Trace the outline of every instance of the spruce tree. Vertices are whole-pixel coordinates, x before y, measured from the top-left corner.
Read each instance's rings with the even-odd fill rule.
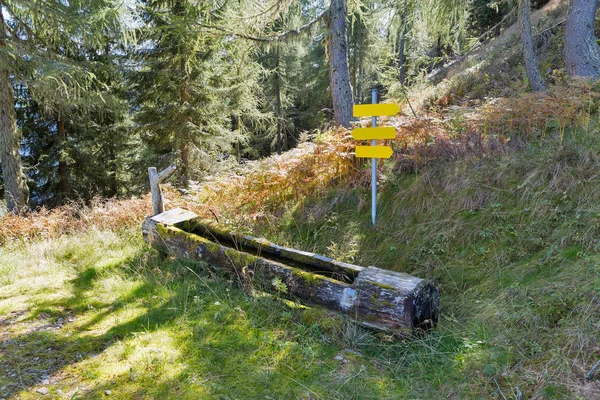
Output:
[[[141,137],[154,155],[155,163],[161,167],[175,160],[178,164],[179,182],[183,187],[187,187],[192,176],[192,153],[205,155],[214,159],[219,155],[231,152],[232,144],[242,139],[243,130],[233,124],[236,118],[260,119],[259,105],[256,97],[259,68],[252,58],[248,43],[206,28],[202,24],[209,24],[216,27],[227,23],[225,17],[227,10],[210,1],[200,3],[189,0],[149,0],[145,2],[142,14],[145,25],[139,33],[145,40],[138,52],[137,70],[133,75],[133,95],[137,104],[138,111],[135,118]]]
[[[0,130],[0,153],[7,208],[12,211],[19,211],[27,204],[29,192],[23,171],[19,147],[22,133],[17,129],[13,84],[20,81],[29,87],[32,98],[40,103],[42,107],[52,104],[52,99],[57,99],[56,90],[68,101],[78,101],[83,90],[89,87],[95,81],[95,77],[83,68],[73,59],[71,49],[96,47],[108,35],[120,35],[123,31],[124,14],[125,10],[122,5],[109,0],[74,0],[67,2],[59,0],[32,0],[25,2],[14,0],[0,0],[0,118],[2,122]],[[61,49],[60,54],[53,50]]]

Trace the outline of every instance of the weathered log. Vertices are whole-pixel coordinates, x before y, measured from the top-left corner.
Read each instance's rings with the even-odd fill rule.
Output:
[[[253,284],[264,290],[277,290],[278,281],[285,285],[287,293],[308,302],[342,312],[363,325],[373,328],[400,333],[417,328],[429,329],[437,322],[439,310],[439,292],[431,282],[405,274],[386,270],[370,266],[366,268],[341,262],[316,254],[278,246],[264,239],[229,232],[208,221],[199,220],[192,212],[176,209],[146,219],[143,224],[143,234],[146,241],[161,251],[182,259],[208,262],[242,278],[252,280]]]

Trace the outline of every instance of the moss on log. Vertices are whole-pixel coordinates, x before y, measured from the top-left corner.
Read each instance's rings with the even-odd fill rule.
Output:
[[[229,232],[213,224],[201,222],[192,214],[177,209],[144,220],[143,228],[144,239],[159,250],[182,259],[206,262],[224,270],[263,290],[277,291],[283,283],[288,295],[344,313],[363,325],[373,328],[400,333],[417,328],[429,329],[437,322],[439,310],[439,296],[437,288],[428,281],[409,275],[373,267],[362,267],[339,262],[323,256],[278,246],[265,240]]]

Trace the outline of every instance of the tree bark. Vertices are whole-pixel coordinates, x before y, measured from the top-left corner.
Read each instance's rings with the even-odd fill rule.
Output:
[[[58,138],[57,138],[59,158],[58,170],[59,182],[59,196],[63,199],[67,197],[69,190],[69,174],[67,162],[65,158],[65,151],[64,146],[67,137],[65,127],[65,122],[63,117],[59,114],[57,122],[57,128]]]
[[[180,140],[180,149],[181,167],[180,184],[182,187],[187,189],[189,185],[189,134],[185,133]],[[186,71],[186,59],[185,57],[181,59],[180,66],[180,70],[184,77],[181,92],[181,102],[183,107],[187,108],[190,96],[189,93],[189,77]],[[189,120],[188,117],[185,117],[186,124]]]
[[[181,166],[180,185],[184,188],[188,188],[189,184],[189,142],[185,139],[181,146],[180,150],[181,160]]]
[[[353,46],[352,57],[349,58],[350,72],[351,86],[353,91],[354,98],[358,98],[356,90],[357,89],[358,61],[358,56],[357,52],[358,52],[356,40],[353,40]]]
[[[330,81],[330,85],[332,94],[335,124],[345,127],[349,127],[352,118],[353,98],[349,73],[347,47],[346,27],[347,7],[346,0],[331,0],[329,20],[329,37],[327,49],[329,61]]]
[[[540,73],[533,43],[532,34],[530,12],[531,5],[529,0],[519,0],[519,19],[524,58],[527,75],[529,80],[531,89],[534,91],[542,91],[546,89]]]
[[[119,164],[117,159],[115,147],[111,143],[108,148],[109,160],[109,197],[116,196],[118,193],[118,174]]]
[[[356,94],[356,98],[359,101],[363,100],[362,99],[362,85],[364,74],[364,68],[362,60],[362,58],[360,58],[358,62],[358,74],[357,83]]]
[[[0,73],[0,158],[3,175],[4,190],[7,209],[12,212],[18,212],[26,206],[29,192],[24,177],[19,150],[20,139],[16,124],[16,115],[14,107],[14,95],[9,72],[3,69]]]
[[[281,85],[280,62],[280,58],[279,49],[277,49],[275,53],[275,87],[275,93],[276,123],[276,150],[277,154],[281,154],[284,146],[283,141],[284,143],[283,134],[284,136],[283,127],[283,115],[281,93]]]
[[[10,79],[10,71],[4,69],[0,71],[0,165],[2,169],[4,186],[5,198],[7,209],[12,212],[18,212],[24,208],[28,200],[29,192],[24,175],[19,150],[20,139],[16,124],[16,113],[14,107],[14,94],[11,80]],[[0,49],[6,46],[5,41],[6,30],[3,12],[0,12]],[[8,62],[6,60],[0,62]]]
[[[571,0],[566,22],[564,53],[566,67],[569,74],[573,76],[587,77],[596,79],[600,77],[600,48],[597,44],[594,29],[595,16],[598,5],[598,0]]]
[[[14,107],[14,94],[9,70],[4,69],[0,71],[0,164],[2,169],[4,186],[5,198],[7,209],[12,212],[18,212],[24,208],[28,200],[29,192],[24,175],[19,151],[20,137],[16,125],[16,113]],[[2,12],[0,12],[0,48],[5,47],[5,39],[6,31],[4,17]]]
[[[405,75],[406,68],[404,58],[405,45],[407,30],[407,5],[405,0],[403,5],[402,24],[402,31],[399,49],[398,54],[399,81],[403,86],[406,80]]]

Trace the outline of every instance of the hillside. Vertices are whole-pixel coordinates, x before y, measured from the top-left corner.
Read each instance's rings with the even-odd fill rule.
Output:
[[[406,272],[435,281],[442,293],[441,322],[427,336],[401,339],[362,329],[341,317],[273,297],[248,297],[237,283],[172,259],[163,260],[141,242],[139,224],[149,199],[47,212],[37,228],[31,224],[35,217],[5,217],[2,225],[5,244],[0,249],[1,360],[0,395],[7,397],[81,397],[154,398],[168,395],[180,398],[507,398],[598,398],[600,382],[583,378],[600,356],[600,224],[598,207],[600,158],[596,116],[584,111],[597,106],[595,88],[580,86],[561,89],[548,97],[550,103],[560,97],[577,117],[564,123],[540,100],[535,107],[529,94],[513,101],[513,112],[498,100],[482,108],[452,109],[445,115],[417,119],[403,117],[387,120],[405,132],[394,141],[397,157],[380,165],[379,214],[375,229],[370,224],[368,171],[350,156],[353,144],[346,130],[318,136],[290,152],[246,165],[230,174],[213,178],[183,197],[168,189],[169,206],[183,205],[232,228],[244,230],[282,244],[320,253],[345,261]],[[58,221],[83,221],[77,229],[62,231]],[[487,135],[473,135],[482,122],[487,128]],[[569,90],[590,94],[583,102]],[[527,113],[529,125],[522,125],[521,113]]]

